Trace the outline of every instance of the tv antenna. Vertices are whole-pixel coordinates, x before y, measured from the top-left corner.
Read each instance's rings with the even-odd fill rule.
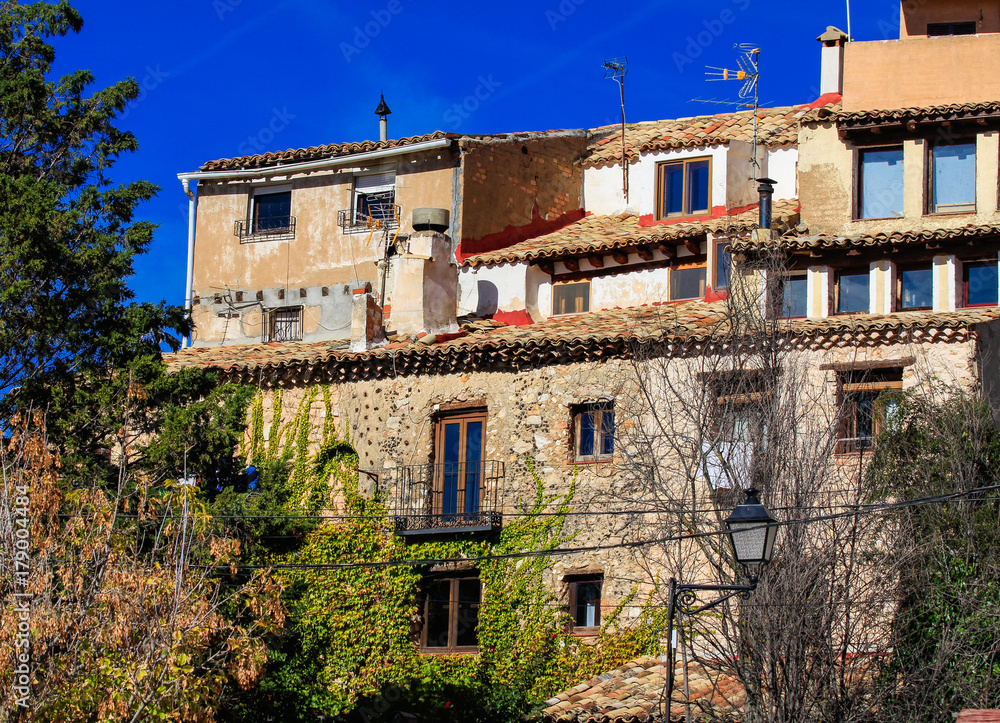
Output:
[[[604,78],[613,80],[618,83],[620,87],[621,109],[622,118],[621,125],[621,137],[623,184],[623,194],[626,205],[629,199],[628,176],[628,161],[626,156],[625,135],[626,121],[625,112],[624,79],[628,71],[628,58],[614,58],[604,61],[603,66],[605,70]]]
[[[738,107],[753,110],[753,153],[752,162],[755,178],[760,170],[757,155],[759,140],[759,72],[760,46],[748,43],[737,43],[733,49],[738,53],[736,63],[738,68],[734,69],[706,66],[706,77],[709,82],[727,81],[734,80],[742,83],[738,93],[739,101],[732,103]]]

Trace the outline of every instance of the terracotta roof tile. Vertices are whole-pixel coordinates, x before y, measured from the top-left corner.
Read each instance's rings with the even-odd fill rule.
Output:
[[[569,721],[575,723],[625,723],[663,719],[662,698],[666,670],[664,662],[652,657],[644,657],[583,683],[579,703],[568,709],[562,706],[546,706],[535,718],[544,721]],[[704,718],[706,714],[731,715],[738,712],[746,697],[737,679],[697,664],[690,664],[687,669],[689,700],[697,703],[693,708],[696,716]],[[670,707],[670,720],[683,720],[685,712],[684,703],[676,691]],[[679,663],[674,671],[679,682],[684,672]],[[613,698],[602,695],[605,689],[614,690]],[[723,684],[729,692],[723,693]]]
[[[464,260],[463,265],[474,267],[492,264],[586,256],[641,246],[678,241],[703,235],[710,232],[716,234],[747,232],[757,227],[758,211],[755,207],[739,214],[697,221],[662,225],[640,226],[638,216],[627,214],[616,216],[588,216],[555,232],[524,241],[506,248],[469,256]],[[791,226],[798,222],[798,199],[775,202],[773,215],[775,219]]]
[[[753,141],[753,110],[720,114],[628,124],[625,131],[625,146],[628,157],[634,160],[639,154],[681,148],[717,145],[735,141]],[[763,108],[758,111],[760,140],[767,148],[797,143],[800,120],[810,112],[810,105]],[[589,151],[582,163],[586,166],[614,165],[621,162],[620,126],[608,125],[593,130]],[[837,109],[838,105],[828,105],[828,109]]]
[[[956,723],[1000,723],[1000,710],[994,709],[965,709],[959,713]]]
[[[911,120],[918,121],[955,120],[992,116],[1000,116],[1000,100],[982,103],[956,104],[937,106],[845,111],[839,106],[827,106],[812,110],[801,119],[803,124],[832,121],[849,125],[856,124],[893,124]]]
[[[303,148],[210,161],[201,166],[201,171],[248,169],[291,163],[297,163],[410,145],[423,142],[448,138],[460,138],[458,134],[439,131],[430,134],[379,141],[366,141],[323,145]]]
[[[1000,225],[993,225],[970,225],[953,228],[941,228],[921,230],[910,230],[881,233],[840,236],[828,234],[791,234],[783,236],[775,242],[763,243],[755,243],[748,238],[735,240],[730,247],[736,252],[785,250],[793,252],[800,251],[858,248],[868,247],[898,246],[974,240],[994,236],[1000,236]]]
[[[163,357],[170,371],[190,367],[220,369],[224,378],[273,386],[287,383],[332,382],[412,374],[428,374],[516,367],[523,364],[554,364],[628,357],[637,344],[662,344],[663,353],[682,355],[708,353],[729,344],[725,303],[698,300],[556,317],[529,326],[468,325],[468,335],[438,343],[412,343],[397,349],[378,348],[365,352],[349,352],[343,342],[298,342],[189,348]],[[1000,319],[999,308],[974,308],[951,312],[914,311],[883,315],[854,314],[815,319],[791,319],[778,325],[785,347],[792,349],[819,349],[876,346],[914,342],[951,342],[969,340],[975,325]]]

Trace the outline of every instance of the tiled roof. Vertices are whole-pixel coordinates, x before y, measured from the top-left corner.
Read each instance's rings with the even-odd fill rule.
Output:
[[[994,709],[965,709],[959,713],[956,723],[1000,723],[1000,710]]]
[[[630,662],[620,668],[591,679],[545,702],[545,706],[535,718],[548,723],[626,723],[664,720],[663,697],[666,670],[665,664],[656,658],[644,657]],[[675,669],[676,686],[670,708],[670,720],[685,720],[685,699],[691,704],[693,717],[698,719],[737,715],[745,699],[745,693],[742,686],[735,677],[718,673],[696,664],[690,664],[687,669],[687,696],[683,694],[683,666],[679,663]]]
[[[190,348],[163,357],[171,372],[187,367],[217,368],[228,379],[274,386],[286,383],[333,382],[401,375],[464,372],[527,367],[629,357],[638,345],[657,345],[659,353],[680,356],[723,352],[730,347],[725,303],[696,300],[556,317],[528,326],[505,326],[490,320],[463,327],[467,332],[459,338],[406,340],[364,352],[349,352],[343,342],[296,342]],[[795,319],[781,322],[779,326],[783,346],[789,349],[819,349],[878,346],[916,342],[959,342],[969,339],[973,325],[1000,319],[1000,308],[976,308],[944,313],[928,311],[902,312],[889,315],[852,314],[815,319]]]
[[[898,231],[882,233],[841,236],[826,234],[785,235],[775,242],[767,243],[756,243],[747,237],[736,240],[730,245],[734,252],[783,250],[792,252],[803,251],[926,244],[933,246],[944,243],[970,241],[990,237],[1000,237],[1000,225],[968,225],[964,227]]]
[[[460,135],[438,131],[430,134],[383,141],[371,141],[331,144],[246,156],[210,161],[201,166],[201,171],[247,169],[258,168],[279,164],[304,162],[416,144],[423,142],[448,138],[458,138]]]
[[[639,226],[639,216],[628,214],[613,216],[589,216],[552,233],[530,239],[506,248],[470,256],[464,261],[464,265],[475,267],[484,265],[594,255],[646,245],[653,245],[700,236],[710,232],[716,234],[747,232],[757,227],[758,211],[755,207],[739,214],[691,222],[648,226]],[[773,214],[775,220],[793,227],[798,221],[798,199],[775,202]]]
[[[838,106],[828,106],[812,110],[801,119],[803,123],[830,121],[849,124],[862,123],[880,124],[897,123],[908,121],[960,120],[1000,115],[1000,100],[982,103],[955,104],[939,106],[844,111]]]
[[[633,160],[643,153],[682,148],[717,145],[735,141],[751,142],[753,138],[753,110],[719,114],[627,124],[625,134],[625,145],[629,159]],[[759,139],[764,146],[773,147],[797,143],[800,120],[811,110],[809,105],[759,109]],[[614,165],[621,162],[621,126],[608,125],[592,130],[589,151],[583,162],[584,166]],[[836,109],[839,105],[830,105],[825,108]]]

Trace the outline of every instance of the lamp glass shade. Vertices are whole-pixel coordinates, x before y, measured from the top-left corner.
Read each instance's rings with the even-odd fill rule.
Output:
[[[770,562],[778,528],[772,524],[776,521],[758,499],[756,490],[752,489],[747,491],[747,499],[735,508],[733,513],[724,521],[729,532],[735,558],[738,563],[746,566],[753,565],[764,565]]]

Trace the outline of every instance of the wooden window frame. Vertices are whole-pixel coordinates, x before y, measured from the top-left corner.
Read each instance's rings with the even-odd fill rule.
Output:
[[[837,270],[834,275],[833,294],[834,297],[832,306],[834,315],[842,315],[864,313],[871,314],[871,270],[860,267],[851,267]],[[864,311],[840,311],[840,297],[841,295],[840,284],[842,276],[852,276],[865,274],[868,278],[868,305]]]
[[[589,313],[592,305],[592,284],[589,278],[584,280],[554,282],[552,285],[552,316],[567,316],[576,314]],[[556,311],[557,298],[556,291],[557,289],[572,285],[581,285],[585,283],[587,290],[587,302],[586,307],[583,311],[559,312]]]
[[[688,301],[692,300],[703,299],[708,287],[709,277],[709,271],[706,259],[698,262],[680,263],[672,264],[668,271],[668,301]],[[705,270],[705,277],[704,281],[705,289],[701,296],[687,297],[675,297],[674,288],[674,272],[683,271],[700,268]]]
[[[853,216],[854,220],[865,221],[903,218],[904,216],[897,216],[863,217],[862,213],[864,185],[864,170],[863,158],[864,154],[882,151],[900,151],[903,155],[902,162],[904,166],[904,179],[905,177],[905,152],[903,144],[891,144],[889,145],[864,147],[856,149],[855,158],[855,171],[854,212]],[[905,185],[904,188],[904,205],[903,214],[905,215]]]
[[[730,245],[731,241],[729,238],[722,240],[713,241],[714,255],[712,267],[712,288],[715,292],[729,288],[732,282],[733,265],[732,262],[732,255],[725,251],[725,248]],[[728,278],[725,285],[719,284],[719,272],[720,260],[724,257],[728,257]]]
[[[419,648],[421,653],[438,655],[445,654],[470,654],[479,652],[478,639],[478,630],[476,630],[477,643],[473,646],[457,646],[459,615],[459,587],[461,581],[474,580],[479,584],[479,602],[475,603],[477,628],[479,612],[482,606],[483,588],[478,571],[465,570],[426,576],[422,583],[421,611],[422,615],[419,639]],[[439,582],[449,580],[448,621],[448,644],[444,646],[429,646],[427,643],[429,611],[432,602],[426,590],[431,582]]]
[[[602,622],[601,615],[604,593],[604,572],[586,573],[568,575],[564,577],[568,592],[568,612],[570,619],[569,629],[571,633],[578,635],[596,635],[600,632]],[[576,621],[576,610],[578,602],[579,585],[597,582],[599,586],[599,591],[595,613],[595,626],[578,625]]]
[[[696,218],[711,217],[712,210],[713,156],[700,156],[687,159],[659,162],[656,168],[656,203],[655,216],[656,220],[662,220],[682,218]],[[688,195],[688,164],[708,161],[708,175],[707,194],[708,207],[704,210],[687,210],[690,202]],[[668,167],[683,166],[682,212],[677,213],[663,214],[663,202],[666,189],[666,181],[665,172]]]
[[[1000,276],[1000,265],[998,265],[998,259],[995,255],[993,258],[963,260],[962,277],[961,281],[962,287],[962,308],[983,308],[997,306],[1000,302],[1000,285],[998,285],[997,294],[997,302],[981,304],[969,304],[969,293],[967,275],[967,268],[981,266],[985,267],[991,266],[998,271],[998,276]]]
[[[946,143],[930,140],[925,143],[924,166],[924,215],[945,216],[976,214],[978,206],[978,198],[976,198],[978,165],[978,138],[974,136],[960,136],[963,143],[953,142]],[[939,210],[935,207],[933,198],[934,188],[934,148],[957,145],[973,145],[973,188],[974,198],[971,204],[966,204],[965,208],[959,208],[952,210]]]
[[[808,271],[788,271],[780,273],[772,308],[775,309],[776,318],[785,319],[790,319],[807,318],[809,314],[808,301]],[[799,316],[784,315],[784,293],[787,282],[792,278],[799,279],[805,279],[806,283],[806,314]]]
[[[614,416],[614,401],[599,401],[575,405],[572,409],[572,425],[571,452],[573,461],[578,464],[589,464],[614,461],[614,439],[617,428]],[[593,413],[595,417],[594,428],[595,432],[594,447],[594,455],[580,455],[581,429],[582,414]],[[612,453],[603,453],[605,439],[604,426],[604,414],[609,412],[612,416],[613,422],[611,438]]]
[[[934,271],[933,264],[929,262],[925,264],[909,264],[897,267],[895,283],[896,287],[894,291],[895,297],[895,309],[898,311],[914,311],[929,310],[933,309],[934,289]],[[903,274],[910,271],[929,271],[931,275],[931,304],[923,306],[915,306],[903,307]]]
[[[838,374],[837,387],[838,391],[837,398],[839,410],[839,429],[835,452],[839,454],[853,454],[870,452],[875,447],[875,441],[884,429],[886,423],[884,406],[886,393],[901,392],[903,371],[900,366],[863,370],[847,370]],[[870,398],[872,406],[872,428],[870,436],[860,437],[857,432],[859,405],[863,398]]]
[[[480,454],[479,489],[478,496],[480,511],[484,503],[485,491],[485,467],[488,425],[488,411],[481,407],[449,411],[435,416],[434,443],[434,467],[432,505],[432,515],[446,514],[443,508],[443,500],[445,473],[444,450],[446,426],[457,422],[463,425],[460,441],[460,459],[465,460],[468,440],[465,430],[469,421],[482,422],[482,434]],[[463,483],[456,492],[456,512],[447,514],[460,515],[464,513],[467,488]],[[463,467],[462,477],[467,481],[468,470]],[[455,463],[464,466],[466,461]]]

